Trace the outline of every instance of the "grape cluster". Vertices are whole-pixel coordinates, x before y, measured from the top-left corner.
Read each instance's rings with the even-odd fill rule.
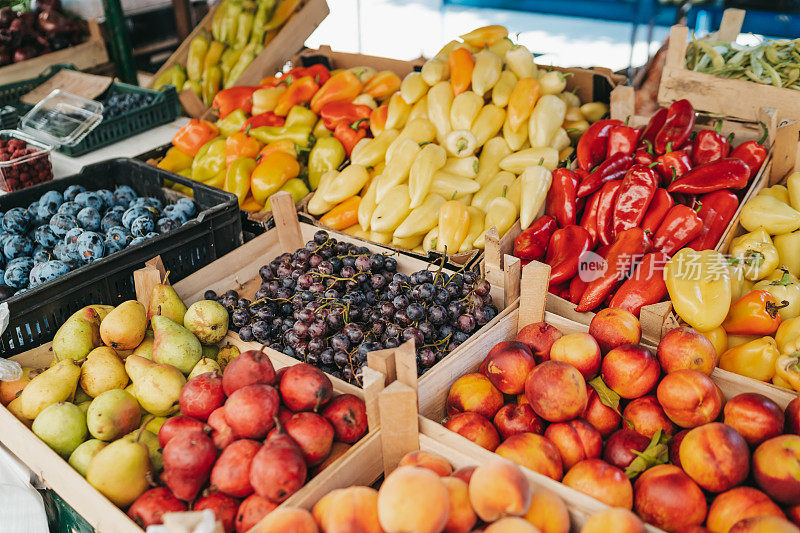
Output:
[[[232,326],[244,341],[256,341],[320,368],[327,373],[356,385],[361,385],[361,370],[370,351],[396,347],[412,338],[417,348],[417,368],[420,375],[496,316],[498,311],[492,302],[489,283],[470,271],[451,274],[441,271],[422,270],[409,275],[397,272],[397,261],[392,257],[371,252],[365,247],[338,241],[324,231],[318,231],[306,245],[292,253],[285,253],[260,268],[261,286],[251,302],[232,289],[221,295],[208,290],[204,298],[218,300],[230,313]]]

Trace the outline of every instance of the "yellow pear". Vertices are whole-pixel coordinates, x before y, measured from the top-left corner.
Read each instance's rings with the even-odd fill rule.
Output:
[[[151,416],[144,418],[141,427],[150,432],[156,435],[158,435],[161,426],[165,423],[168,418],[163,416]]]
[[[91,403],[86,414],[88,429],[92,437],[106,441],[111,441],[121,437],[138,427],[141,421],[141,411],[137,400],[129,393],[121,389],[114,389],[101,393]]]
[[[202,358],[195,366],[192,370],[188,376],[187,380],[190,380],[195,377],[203,374],[216,371],[217,372],[222,373],[219,363],[212,359],[208,359]]]
[[[153,359],[153,349],[154,335],[152,330],[148,330],[145,332],[145,336],[141,343],[136,347],[130,355],[137,355],[145,358],[151,360]]]
[[[232,359],[240,355],[240,351],[236,345],[228,344],[219,350],[217,357],[217,361],[223,371],[227,365],[230,361]]]
[[[89,353],[81,368],[80,387],[87,394],[93,398],[104,392],[114,389],[121,389],[125,387],[129,380],[122,361],[114,350],[104,346],[95,349]]]
[[[143,305],[135,300],[128,300],[115,307],[102,321],[100,325],[100,334],[104,343],[111,348],[123,350],[131,350],[137,347],[144,339],[147,323],[146,311]]]
[[[76,389],[72,402],[78,404],[88,401],[92,401],[92,397],[87,394],[79,385]]]
[[[92,400],[90,399],[76,404],[83,412],[85,416],[88,412],[88,409],[92,402]]]
[[[160,364],[135,355],[130,355],[125,362],[126,370],[132,381],[134,394],[140,405],[148,412],[157,416],[167,416],[175,413],[179,409],[178,400],[186,379],[180,370],[168,364]]]
[[[219,347],[215,345],[202,345],[202,358],[215,360],[216,362],[219,351]]]
[[[33,433],[59,454],[66,458],[87,438],[87,431],[86,414],[77,406],[68,402],[58,402],[44,409],[35,419],[32,426]]]
[[[95,439],[89,439],[78,446],[69,457],[68,463],[85,478],[90,461],[95,455],[107,445],[106,442]]]
[[[181,325],[164,316],[157,315],[152,318],[151,323],[154,333],[153,362],[172,365],[185,374],[189,374],[202,356],[202,347],[200,341],[191,332]]]
[[[104,344],[100,335],[101,315],[91,307],[86,307],[71,315],[57,331],[54,336],[52,346],[56,360],[73,359],[82,359],[93,349]]]
[[[140,428],[121,438],[133,441],[139,441],[147,446],[150,460],[153,470],[157,472],[161,471],[163,467],[162,454],[160,444],[157,435],[150,431]]]
[[[30,428],[33,424],[33,420],[27,418],[22,414],[21,409],[21,399],[22,398],[18,397],[11,401],[6,407],[14,416],[24,424]]]
[[[124,508],[130,505],[143,493],[150,488],[149,480],[153,472],[149,457],[149,450],[144,443],[127,439],[118,439],[98,451],[90,461],[86,475],[87,481],[96,489],[117,505]]]
[[[57,363],[34,378],[23,390],[20,396],[20,410],[24,417],[33,420],[48,406],[72,398],[76,389],[80,375],[80,367],[73,359],[66,359]]]
[[[151,320],[153,316],[160,315],[168,318],[179,324],[183,324],[184,318],[187,308],[171,285],[165,284],[156,284],[152,290],[147,317]]]

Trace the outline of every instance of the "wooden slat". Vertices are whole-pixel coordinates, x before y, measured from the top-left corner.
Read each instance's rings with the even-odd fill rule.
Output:
[[[270,197],[270,201],[273,208],[273,214],[280,243],[282,248],[287,251],[292,251],[304,247],[304,241],[302,236],[293,198],[289,192],[281,191]]]
[[[417,421],[417,392],[412,388],[399,381],[395,381],[386,387],[379,395],[379,404],[381,425],[383,464],[385,473],[390,473],[396,468],[401,458],[407,453],[418,449],[419,435]]]
[[[745,16],[746,11],[741,9],[730,8],[724,10],[719,29],[716,33],[716,39],[718,40],[732,42],[736,40],[741,30]]]
[[[548,297],[548,290],[551,267],[543,263],[532,261],[522,269],[522,277],[520,287],[520,300],[519,309],[520,319],[518,327],[521,329],[525,325],[541,321],[543,319]]]

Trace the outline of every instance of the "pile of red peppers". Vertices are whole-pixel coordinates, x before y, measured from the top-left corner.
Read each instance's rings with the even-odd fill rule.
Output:
[[[550,292],[575,303],[577,311],[592,311],[603,305],[626,309],[638,316],[642,306],[659,302],[668,294],[663,278],[663,266],[674,253],[686,246],[699,251],[715,247],[739,207],[739,199],[766,159],[767,151],[762,142],[747,141],[732,149],[732,138],[722,135],[718,128],[703,130],[694,135],[695,112],[688,100],[680,100],[654,114],[645,128],[635,128],[618,120],[604,119],[592,124],[578,141],[573,168],[556,168],[546,204],[546,213],[518,236],[514,245],[514,255],[524,261],[543,261],[551,266]],[[605,260],[606,271],[595,276],[577,275],[588,259],[598,260],[597,255]]]

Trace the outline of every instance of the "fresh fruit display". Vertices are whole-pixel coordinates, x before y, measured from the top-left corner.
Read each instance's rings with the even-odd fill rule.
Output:
[[[52,167],[48,151],[29,145],[25,140],[10,138],[0,138],[0,188],[5,192],[12,192],[39,183],[49,181],[53,179]]]
[[[748,141],[732,147],[728,138],[709,128],[692,135],[696,113],[688,101],[680,100],[654,114],[644,128],[635,128],[615,119],[603,119],[591,125],[578,141],[576,152],[576,168],[558,168],[553,173],[554,185],[547,196],[545,212],[517,237],[514,244],[514,255],[525,261],[543,261],[551,266],[550,292],[575,304],[577,311],[592,311],[604,304],[629,311],[638,316],[642,306],[659,302],[669,293],[677,310],[674,269],[665,271],[665,265],[687,260],[699,265],[699,257],[708,258],[709,269],[717,268],[714,249],[738,210],[740,198],[767,158],[767,149],[760,142]],[[694,277],[685,284],[687,293],[691,293],[700,278]],[[690,325],[702,330],[713,329],[718,323],[710,328],[685,318]],[[591,270],[591,264],[598,268],[600,261],[608,267],[601,273]],[[696,307],[696,314],[705,314]]]
[[[451,387],[446,400],[446,427],[496,454],[563,483],[610,506],[632,510],[645,521],[668,532],[705,524],[710,531],[726,531],[740,521],[764,514],[798,519],[793,506],[800,504],[800,480],[786,469],[797,462],[800,445],[796,421],[800,399],[793,400],[785,409],[759,393],[732,394],[728,399],[710,376],[718,360],[713,342],[692,328],[680,327],[665,335],[654,352],[639,344],[641,327],[633,313],[619,309],[603,309],[593,317],[588,333],[565,334],[545,322],[526,325],[513,340],[499,343],[489,351],[478,372],[461,376]]]
[[[180,198],[173,204],[164,205],[163,201],[154,197],[139,197],[131,187],[124,185],[116,187],[114,191],[103,189],[89,192],[81,185],[71,185],[63,191],[53,190],[47,192],[26,208],[18,207],[7,210],[0,219],[0,242],[2,249],[0,294],[3,299],[38,286],[75,269],[151,238],[167,233],[196,219],[198,206],[188,198]]]
[[[421,375],[495,317],[498,311],[492,300],[489,283],[472,272],[449,274],[443,271],[422,270],[409,275],[397,272],[397,260],[333,238],[326,231],[318,231],[306,245],[292,253],[285,253],[260,268],[261,285],[252,300],[241,297],[235,289],[219,295],[210,290],[204,297],[218,300],[231,314],[231,326],[244,341],[256,341],[322,369],[333,376],[361,386],[361,368],[366,364],[368,352],[397,346],[411,339],[417,348],[417,369]]]
[[[12,63],[16,63],[78,44],[85,40],[88,33],[86,23],[63,13],[60,0],[49,0],[37,3],[36,10],[30,10],[30,2],[18,1],[4,2],[4,7],[0,8],[0,67]]]

